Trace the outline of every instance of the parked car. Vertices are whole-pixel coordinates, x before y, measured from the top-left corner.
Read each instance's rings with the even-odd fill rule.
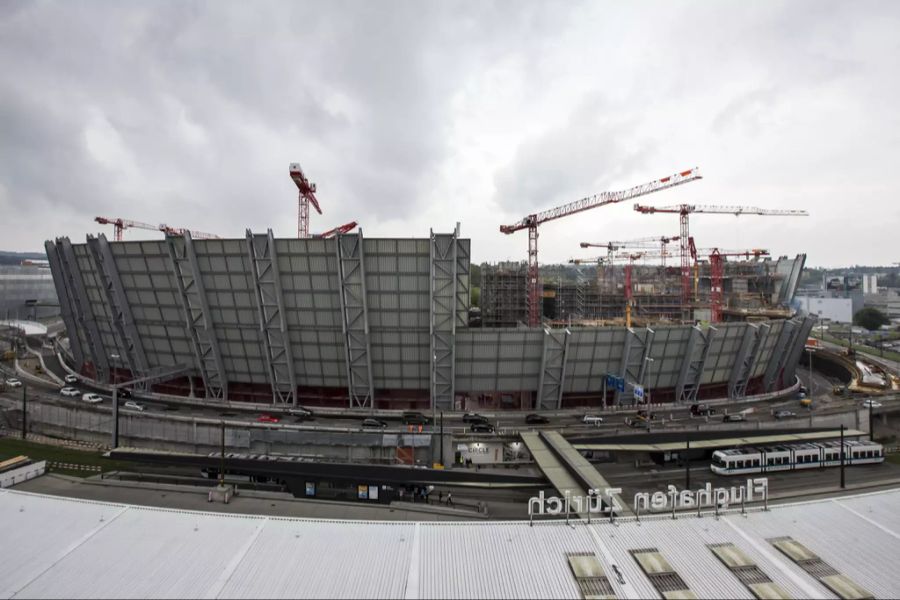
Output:
[[[401,420],[404,425],[426,425],[430,423],[430,419],[421,413],[414,411],[407,411],[402,414]]]
[[[6,385],[10,387],[16,388],[22,386],[22,382],[19,379],[15,378],[9,378],[5,380]]]
[[[779,410],[774,413],[775,419],[779,420],[787,418],[795,417],[797,416],[795,412],[787,410]]]
[[[95,393],[86,393],[82,395],[82,400],[89,403],[96,404],[102,402],[103,398],[99,395]]]
[[[741,422],[747,420],[743,414],[737,413],[735,414],[727,414],[723,416],[723,422]]]
[[[67,387],[60,388],[60,395],[67,397],[77,397],[81,395],[81,392],[77,389],[73,387]]]
[[[257,422],[264,423],[279,423],[281,418],[268,414],[262,414],[257,418]]]
[[[367,418],[362,421],[362,428],[374,428],[383,429],[387,427],[387,423],[381,420],[372,418]]]
[[[526,416],[525,419],[526,424],[536,425],[539,424],[549,424],[549,419],[545,416],[538,414],[534,413]]]
[[[462,420],[465,424],[466,423],[487,422],[487,418],[479,414],[471,412],[468,412],[463,415]]]
[[[715,414],[715,410],[707,405],[705,404],[691,404],[690,411],[693,416],[707,416]]]
[[[79,380],[77,376],[73,374],[68,374],[70,375],[66,375],[64,379],[65,383],[70,384],[74,384],[78,383]]]
[[[144,405],[134,401],[129,401],[124,404],[124,407],[129,409],[136,410],[142,412],[144,411],[146,407]]]
[[[882,403],[876,400],[870,399],[868,399],[863,402],[863,406],[867,408],[878,408],[882,407]]]
[[[470,424],[470,431],[473,433],[494,433],[495,429],[493,425],[489,423],[485,422],[479,422]]]
[[[597,426],[603,423],[603,418],[597,415],[592,415],[588,414],[583,416],[582,423],[589,425],[593,425]]]

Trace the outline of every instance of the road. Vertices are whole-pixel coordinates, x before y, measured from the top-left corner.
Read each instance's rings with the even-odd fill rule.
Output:
[[[547,425],[527,425],[522,414],[484,411],[483,415],[493,424],[499,433],[515,435],[519,430],[563,430],[569,433],[609,434],[642,431],[628,427],[625,420],[633,417],[633,412],[604,413],[604,422],[598,426],[587,426],[580,421],[583,414],[551,415]],[[195,406],[176,401],[139,400],[146,408],[147,414],[166,414],[242,423],[248,426],[258,422],[262,414],[280,415],[265,404],[250,410]],[[378,416],[388,424],[384,429],[362,429],[360,420],[367,415],[358,413],[320,415],[310,419],[287,415],[280,417],[280,424],[266,425],[277,427],[285,425],[297,428],[346,432],[353,431],[400,433],[408,432],[409,428],[400,423],[401,417],[397,414]],[[799,369],[801,382],[810,389],[815,400],[813,414],[823,410],[848,409],[860,403],[857,398],[835,398],[829,394],[835,382],[815,370],[810,381],[808,369]],[[775,410],[786,409],[796,413],[798,425],[805,424],[808,412],[800,407],[796,399],[763,403],[735,403],[726,408],[731,413],[746,411],[747,421],[772,423]],[[686,406],[657,409],[652,426],[653,431],[677,429],[695,426],[702,421],[692,416]],[[444,434],[490,440],[493,434],[472,434],[462,419],[462,413],[445,413],[443,420]],[[61,366],[54,352],[41,348],[47,368],[58,376],[63,378],[68,372]],[[81,391],[95,391],[105,398],[104,405],[109,406],[112,400],[107,392],[82,382],[76,385]],[[38,387],[41,393],[59,399],[58,386],[49,382]],[[440,416],[434,426],[424,426],[422,433],[437,433],[440,429]],[[717,421],[722,418],[715,414],[709,421]],[[32,341],[32,348],[37,349],[37,341]],[[15,393],[8,400],[17,398]],[[70,402],[81,402],[70,398]],[[124,412],[131,410],[123,407]]]

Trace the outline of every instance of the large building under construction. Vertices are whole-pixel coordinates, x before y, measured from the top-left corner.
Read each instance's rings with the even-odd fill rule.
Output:
[[[531,410],[633,403],[635,385],[649,392],[654,402],[690,402],[704,398],[737,398],[789,388],[812,321],[793,318],[785,309],[800,276],[804,257],[772,262],[759,273],[729,279],[729,287],[766,297],[765,307],[728,301],[726,322],[707,324],[700,299],[687,316],[669,289],[643,289],[637,276],[633,327],[621,325],[621,301],[598,275],[562,285],[545,279],[545,318],[542,327],[523,326],[524,278],[502,270],[485,274],[482,284],[484,319],[485,327],[469,328],[471,244],[455,231],[416,239],[364,238],[361,232],[324,239],[275,239],[272,233],[248,233],[244,239],[192,239],[190,232],[156,241],[109,241],[102,235],[74,245],[66,237],[45,243],[68,336],[71,359],[82,372],[105,382],[153,376],[155,391],[237,401],[381,408],[459,409],[486,408]],[[624,380],[624,391],[606,385],[609,376]],[[501,308],[500,317],[490,314],[490,302]]]

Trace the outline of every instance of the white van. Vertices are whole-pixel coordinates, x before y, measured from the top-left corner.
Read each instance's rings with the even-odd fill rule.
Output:
[[[584,424],[597,426],[603,423],[603,418],[599,416],[595,415],[585,415],[582,420]]]

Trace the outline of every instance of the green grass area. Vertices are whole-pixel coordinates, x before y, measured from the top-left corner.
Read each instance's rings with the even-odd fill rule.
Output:
[[[889,351],[882,352],[881,350],[862,345],[856,344],[853,346],[855,351],[876,357],[882,357],[891,360],[900,362],[900,353]],[[818,338],[828,342],[836,344],[845,347],[849,347],[849,342],[845,339],[836,338],[832,336],[826,335],[823,336],[817,332],[812,337]]]
[[[36,461],[44,460],[53,462],[100,467],[102,472],[114,470],[125,470],[129,469],[129,464],[124,462],[111,460],[103,457],[99,451],[85,451],[59,446],[40,444],[19,439],[5,437],[0,439],[0,461],[21,455],[25,455]],[[97,471],[88,471],[60,469],[52,468],[53,472],[69,474],[82,477],[86,477],[97,474]]]

